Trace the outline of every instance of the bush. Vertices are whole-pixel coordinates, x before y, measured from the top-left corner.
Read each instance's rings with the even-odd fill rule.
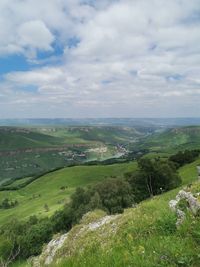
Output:
[[[184,165],[185,164],[193,162],[199,155],[200,154],[200,150],[186,150],[184,151],[180,151],[176,154],[171,156],[169,159],[171,161],[176,163],[178,167],[180,167]]]
[[[123,179],[111,178],[102,183],[97,184],[94,188],[94,192],[98,193],[100,199],[99,202],[95,208],[101,208],[101,207],[107,211],[111,214],[115,213],[119,213],[123,212],[124,208],[130,207],[133,203],[133,196],[130,184],[126,181]]]
[[[1,204],[0,202],[0,209],[8,209],[13,208],[19,204],[17,200],[13,201],[9,201],[8,197],[7,199],[6,197],[2,202]]]
[[[98,209],[102,209],[111,214],[116,213],[123,212],[124,208],[130,207],[133,203],[133,199],[131,187],[129,183],[123,179],[114,178],[110,178],[103,182],[99,183],[95,186],[91,188],[85,189],[81,188],[77,188],[76,192],[72,195],[72,199],[71,206],[73,210],[75,221],[81,218],[83,214],[91,210]]]

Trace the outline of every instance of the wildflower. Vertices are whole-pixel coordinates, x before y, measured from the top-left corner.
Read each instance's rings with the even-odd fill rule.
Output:
[[[144,254],[145,252],[145,248],[143,246],[139,246],[138,249],[138,253],[140,254]]]

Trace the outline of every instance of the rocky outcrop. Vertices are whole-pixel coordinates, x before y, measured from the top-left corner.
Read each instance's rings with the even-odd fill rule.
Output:
[[[178,227],[182,224],[184,220],[186,215],[184,211],[179,207],[179,204],[181,200],[185,200],[187,204],[186,208],[194,215],[197,215],[198,212],[200,212],[200,203],[196,197],[190,192],[184,191],[186,190],[182,190],[177,194],[176,199],[170,201],[169,203],[169,207],[170,207],[172,211],[176,212],[177,216],[177,220],[176,225]],[[197,194],[198,196],[198,193]]]
[[[45,261],[45,265],[49,265],[53,261],[54,257],[55,256],[57,251],[62,247],[64,243],[67,239],[68,234],[64,234],[57,238],[50,241],[47,246],[45,251],[46,257]]]
[[[90,222],[86,224],[77,225],[76,228],[78,229],[73,229],[67,233],[62,235],[58,235],[53,238],[45,247],[41,255],[33,258],[29,261],[32,267],[36,267],[47,266],[57,261],[57,257],[56,257],[62,249],[66,246],[66,247],[70,245],[71,249],[76,243],[76,241],[89,232],[97,231],[99,229],[108,224],[111,224],[112,235],[116,230],[116,225],[113,221],[120,215],[112,215],[110,216],[105,216],[99,219],[92,222]],[[68,254],[70,255],[73,252],[69,250]]]
[[[57,252],[63,245],[66,240],[67,240],[68,234],[65,234],[57,236],[49,242],[45,248],[40,256],[36,257],[30,259],[30,263],[32,267],[40,267],[42,264],[47,265],[51,264],[52,263]]]

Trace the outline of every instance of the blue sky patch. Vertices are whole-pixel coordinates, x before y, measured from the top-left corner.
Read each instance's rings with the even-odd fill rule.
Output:
[[[77,47],[80,42],[80,39],[78,37],[74,36],[75,37],[70,38],[67,43],[68,48],[73,48]]]
[[[13,56],[9,56],[0,58],[0,75],[5,74],[10,72],[19,71],[26,71],[30,69],[30,66],[26,59],[23,55],[11,55]]]
[[[34,85],[30,85],[23,87],[22,86],[18,89],[25,92],[35,94],[33,93],[38,93],[38,87]]]

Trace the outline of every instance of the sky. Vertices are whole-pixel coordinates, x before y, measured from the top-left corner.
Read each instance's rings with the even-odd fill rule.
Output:
[[[101,117],[200,117],[200,0],[73,0],[0,0],[0,118],[53,118],[60,117],[64,118]]]

